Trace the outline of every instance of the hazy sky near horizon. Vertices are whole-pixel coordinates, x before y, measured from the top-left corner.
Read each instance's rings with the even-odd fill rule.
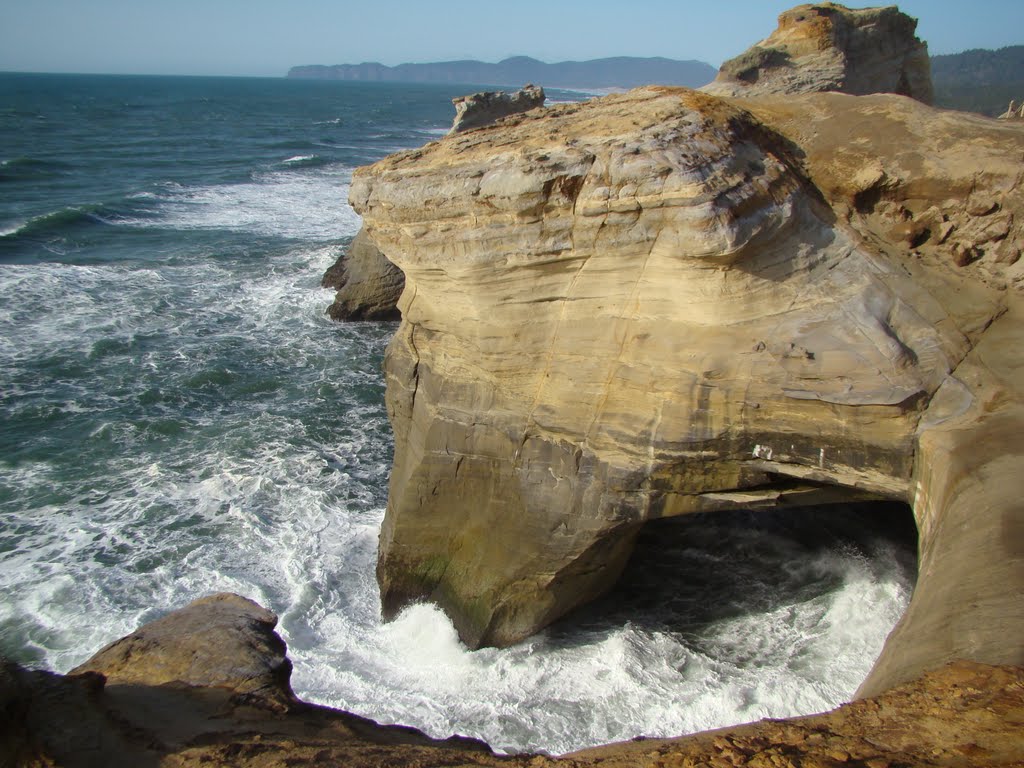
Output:
[[[486,0],[436,0],[429,2],[402,0],[146,0],[0,0],[0,71],[283,76],[292,65],[379,62],[386,64],[472,59],[495,62],[512,55],[527,55],[549,62],[619,56],[657,56],[704,61],[716,67],[774,30],[778,13],[799,3],[783,0],[729,0],[723,1],[647,0],[523,0],[493,3]],[[918,36],[927,41],[932,54],[1024,44],[1024,3],[1019,0],[902,0],[899,8],[919,19]]]

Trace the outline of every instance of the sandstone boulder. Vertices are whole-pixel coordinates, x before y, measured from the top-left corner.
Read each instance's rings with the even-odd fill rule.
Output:
[[[767,38],[723,64],[716,79],[701,90],[721,96],[744,96],[835,91],[858,95],[877,93],[897,93],[931,104],[933,96],[927,45],[915,37],[916,20],[902,13],[894,6],[853,10],[834,3],[826,2],[798,6],[780,15],[777,29]]]
[[[337,289],[336,297],[326,313],[334,320],[387,320],[398,319],[397,303],[405,284],[404,274],[369,240],[364,228],[360,230],[337,262],[326,272],[322,280],[323,287]]]
[[[520,90],[510,94],[504,91],[490,92],[481,92],[453,99],[456,115],[450,132],[454,134],[489,125],[504,117],[542,107],[545,100],[544,89],[530,83]]]
[[[84,663],[71,671],[72,675],[99,673],[111,684],[132,684],[159,685],[167,683],[179,683],[192,686],[221,687],[264,702],[272,706],[286,708],[296,700],[289,683],[292,668],[284,643],[274,630],[278,617],[250,600],[228,592],[197,599],[183,608],[145,625],[135,632],[105,647]]]
[[[992,663],[1024,663],[1024,552],[1020,549],[1024,483],[1013,468],[1023,452],[1021,265],[1015,259],[1024,213],[1019,171],[1024,132],[1018,124],[938,111],[899,96],[807,95],[732,101],[682,89],[650,88],[524,115],[384,160],[355,174],[350,197],[371,235],[407,275],[400,327],[386,354],[387,401],[396,443],[387,514],[381,532],[378,574],[386,617],[418,599],[442,604],[469,646],[512,644],[608,588],[617,579],[644,521],[703,510],[810,502],[825,486],[905,501],[913,507],[920,533],[920,580],[911,605],[864,691],[875,692],[959,656]]]

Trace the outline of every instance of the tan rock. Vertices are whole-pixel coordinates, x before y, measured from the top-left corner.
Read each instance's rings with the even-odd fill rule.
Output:
[[[915,37],[916,20],[902,13],[894,6],[854,10],[835,3],[826,2],[798,6],[779,15],[778,27],[769,37],[723,64],[715,81],[700,90],[722,96],[745,96],[835,91],[852,94],[893,93],[906,95],[930,105],[933,95],[927,45]]]
[[[822,94],[727,101],[684,89],[650,88],[526,116],[387,159],[354,175],[350,198],[372,236],[407,274],[402,324],[387,353],[388,404],[397,447],[377,570],[386,616],[419,598],[441,603],[469,645],[513,643],[608,588],[620,574],[641,524],[653,518],[760,503],[797,503],[783,487],[829,485],[911,503],[921,532],[920,582],[911,606],[864,691],[874,692],[959,656],[992,663],[1024,663],[1024,553],[1012,543],[1023,516],[1024,480],[1010,468],[1021,449],[1018,382],[1020,268],[960,236],[998,221],[992,242],[1020,241],[1019,159],[1024,155],[1024,130],[1015,124],[938,111],[902,97]],[[980,189],[997,204],[964,205]],[[958,267],[958,252],[978,248]],[[972,534],[957,533],[970,515]]]
[[[296,700],[290,687],[291,663],[287,658],[285,644],[273,630],[278,618],[254,602],[234,594],[222,593],[196,600],[187,606],[149,624],[104,648],[70,674],[100,673],[112,684],[142,683],[149,685],[180,683],[195,686],[220,687],[261,700],[273,706],[286,708]]]
[[[531,83],[512,93],[501,91],[480,92],[452,99],[456,112],[450,133],[458,133],[492,124],[503,117],[542,107],[546,97],[543,88]]]

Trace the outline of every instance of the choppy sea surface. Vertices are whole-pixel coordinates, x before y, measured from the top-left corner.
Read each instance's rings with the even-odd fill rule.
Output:
[[[230,589],[277,611],[294,666],[293,687],[303,698],[444,736],[457,733],[483,738],[499,750],[559,752],[642,735],[668,735],[831,708],[852,696],[908,600],[914,578],[913,536],[902,509],[857,507],[696,517],[651,528],[621,586],[609,597],[513,649],[468,652],[438,609],[415,605],[390,624],[381,624],[373,569],[393,446],[383,404],[382,355],[395,324],[334,325],[323,313],[331,298],[318,279],[357,232],[359,221],[345,203],[352,168],[439,137],[451,123],[451,99],[474,87],[246,79],[0,74],[0,653],[25,664],[65,672],[105,644],[202,594]]]

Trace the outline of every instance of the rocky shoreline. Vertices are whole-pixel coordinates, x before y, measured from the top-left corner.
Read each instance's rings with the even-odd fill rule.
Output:
[[[387,400],[397,446],[377,568],[385,617],[420,599],[441,604],[469,646],[512,644],[607,590],[617,579],[645,522],[694,512],[819,504],[856,498],[899,500],[912,507],[919,535],[919,578],[911,604],[854,702],[819,716],[756,723],[677,739],[639,740],[566,755],[497,756],[481,741],[443,740],[299,701],[290,688],[291,665],[273,613],[238,595],[212,595],[147,625],[64,676],[3,664],[0,674],[0,765],[497,766],[1024,766],[1024,483],[1016,467],[1024,451],[1024,265],[1022,261],[1024,124],[931,109],[926,78],[927,54],[910,19],[890,8],[853,11],[826,2],[787,11],[775,34],[726,66],[706,92],[660,86],[508,116],[381,161],[354,174],[350,198],[365,227],[337,269],[338,317],[388,317],[399,309],[402,321],[386,356]]]
[[[436,741],[411,728],[379,725],[362,717],[301,702],[291,693],[286,646],[273,629],[277,617],[238,595],[220,594],[198,600],[112,644],[67,676],[26,670],[8,662],[0,666],[0,766],[105,766],[258,766],[265,768],[342,765],[348,768],[474,766],[589,768],[724,766],[866,766],[876,768],[903,766],[1007,766],[1023,764],[1019,734],[1024,725],[1024,669],[955,662],[878,696],[844,706],[830,713],[783,721],[768,721],[675,739],[640,739],[558,757],[539,755],[496,756],[484,743],[456,737]]]

